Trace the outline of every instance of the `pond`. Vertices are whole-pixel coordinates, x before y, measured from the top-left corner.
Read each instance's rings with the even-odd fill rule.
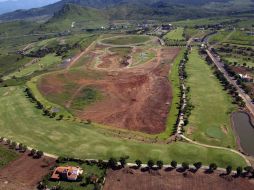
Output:
[[[251,123],[250,118],[248,114],[243,112],[236,112],[232,114],[233,125],[236,132],[239,138],[240,142],[240,144],[244,152],[250,155],[254,156],[254,127]]]

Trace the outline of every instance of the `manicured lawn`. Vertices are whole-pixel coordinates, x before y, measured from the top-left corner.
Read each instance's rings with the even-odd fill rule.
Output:
[[[188,75],[187,84],[191,89],[189,94],[191,99],[191,102],[194,106],[189,119],[189,123],[186,129],[186,135],[192,139],[206,144],[236,148],[236,142],[230,123],[230,113],[235,110],[235,106],[230,102],[232,102],[231,98],[223,89],[219,82],[215,77],[211,68],[207,64],[200,56],[197,49],[193,49],[189,57],[190,59],[187,64],[186,68]]]
[[[105,129],[96,127],[95,125],[88,125],[81,123],[70,121],[57,121],[42,115],[41,110],[37,109],[33,103],[31,103],[29,99],[25,97],[22,87],[9,87],[0,89],[0,135],[28,145],[46,152],[58,155],[69,156],[84,158],[88,158],[107,159],[112,156],[118,157],[126,155],[130,155],[130,162],[140,158],[143,162],[149,160],[147,159],[162,160],[165,162],[169,162],[173,159],[177,160],[179,163],[185,161],[192,163],[196,161],[202,161],[205,165],[214,162],[221,166],[225,166],[229,164],[234,166],[241,165],[245,165],[244,159],[235,154],[227,151],[214,149],[210,149],[182,142],[167,144],[148,144],[140,142],[136,142],[131,140],[125,140],[110,136]]]
[[[7,148],[8,147],[3,147],[3,145],[0,145],[0,169],[9,163],[17,158],[18,158],[18,153],[14,151]]]
[[[103,40],[102,43],[110,44],[115,45],[126,45],[135,44],[144,43],[150,39],[150,37],[148,36],[128,35],[130,36],[125,35],[127,36],[122,36],[110,38]]]
[[[164,36],[165,39],[170,40],[185,40],[183,36],[184,29],[181,27],[180,27],[176,29],[171,31]]]

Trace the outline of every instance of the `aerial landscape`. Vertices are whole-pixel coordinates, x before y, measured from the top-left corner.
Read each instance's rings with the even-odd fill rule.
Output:
[[[194,190],[254,190],[254,0],[68,0],[0,0],[0,186],[0,190],[182,190]]]

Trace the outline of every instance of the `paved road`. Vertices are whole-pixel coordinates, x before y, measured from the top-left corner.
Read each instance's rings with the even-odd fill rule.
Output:
[[[247,108],[253,117],[254,117],[254,106],[252,102],[252,99],[237,85],[235,80],[234,80],[229,76],[227,72],[224,68],[224,64],[212,53],[210,48],[207,50],[206,51],[208,55],[217,67],[224,75],[226,79],[227,79],[230,84],[234,85],[238,92],[240,97],[244,100],[245,103]]]

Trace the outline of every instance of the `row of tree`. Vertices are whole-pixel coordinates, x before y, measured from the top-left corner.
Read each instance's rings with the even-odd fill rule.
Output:
[[[118,160],[114,158],[110,158],[105,166],[106,166],[109,168],[116,169],[118,166],[118,161],[120,164],[121,168],[124,168],[127,162],[125,161],[130,157],[126,156],[128,157],[122,157]],[[250,176],[254,177],[254,169],[250,166],[242,167],[240,166],[236,168],[236,175],[238,176],[242,176],[243,173],[245,176],[252,175]],[[163,168],[164,164],[162,160],[159,160],[155,162],[154,160],[148,160],[146,164],[148,168],[148,169],[152,169],[156,167],[156,168],[161,169]],[[207,172],[211,173],[215,171],[218,167],[216,163],[212,163],[209,165],[209,169],[208,167]],[[184,172],[185,171],[191,168],[188,162],[184,162],[182,163],[181,164],[181,168]],[[194,166],[196,171],[200,169],[202,166],[202,162],[197,162],[192,165]],[[230,165],[229,164],[226,168],[226,174],[228,175],[232,173],[232,166]],[[178,164],[177,161],[173,160],[170,164],[172,168],[177,168]],[[136,160],[135,163],[137,167],[137,168],[141,168],[142,164],[143,164],[141,160]]]
[[[228,91],[228,93],[232,96],[233,100],[233,103],[237,104],[241,107],[245,107],[245,103],[241,97],[239,95],[239,93],[238,93],[236,88],[231,84],[230,84],[222,72],[214,65],[213,65],[214,73],[214,74],[219,80],[223,86],[224,88],[224,90]],[[213,62],[208,55],[206,58],[207,63],[211,65],[212,64],[214,63]]]

